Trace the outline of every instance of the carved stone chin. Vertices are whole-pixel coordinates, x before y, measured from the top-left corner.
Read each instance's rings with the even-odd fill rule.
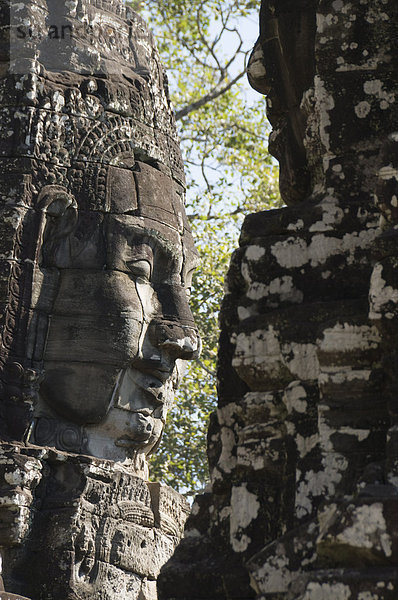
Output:
[[[146,456],[154,451],[159,444],[166,419],[168,409],[173,403],[177,375],[173,372],[165,382],[151,380],[152,387],[143,387],[147,383],[147,377],[133,369],[127,369],[119,374],[108,411],[100,422],[81,425],[68,421],[57,415],[41,397],[36,405],[36,414],[29,439],[34,445],[54,447],[66,452],[91,456],[114,461],[133,473],[148,478]]]

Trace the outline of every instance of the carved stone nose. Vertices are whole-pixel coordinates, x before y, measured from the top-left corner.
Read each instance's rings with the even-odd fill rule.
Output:
[[[196,340],[193,340],[192,337],[187,337],[180,339],[166,339],[163,343],[158,344],[158,346],[167,350],[169,354],[173,354],[176,358],[180,358],[186,360],[191,360],[199,357],[200,353],[200,339],[198,335],[196,335]]]
[[[165,351],[174,359],[192,360],[199,357],[201,348],[201,341],[197,330],[192,327],[182,325],[176,322],[160,320],[152,323],[151,340],[159,348]]]

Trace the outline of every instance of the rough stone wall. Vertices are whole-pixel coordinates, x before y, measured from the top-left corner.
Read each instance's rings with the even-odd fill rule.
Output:
[[[163,569],[159,583],[162,599],[198,599],[347,600],[394,599],[398,597],[397,456],[396,396],[397,390],[397,230],[398,134],[394,133],[397,121],[398,5],[394,0],[262,0],[259,38],[249,66],[249,78],[254,88],[268,96],[268,116],[273,128],[269,146],[281,164],[281,193],[288,207],[247,216],[243,226],[239,248],[232,257],[222,311],[219,363],[219,404],[207,434],[212,487],[196,499],[183,540],[171,561]]]
[[[156,578],[164,562],[171,556],[182,534],[189,507],[177,492],[168,487],[146,481],[142,478],[115,468],[113,462],[96,460],[82,456],[68,456],[61,452],[47,448],[22,448],[3,444],[0,453],[2,484],[0,491],[2,526],[0,540],[2,555],[2,576],[7,590],[26,595],[30,600],[60,598],[78,600],[107,599],[156,600]]]

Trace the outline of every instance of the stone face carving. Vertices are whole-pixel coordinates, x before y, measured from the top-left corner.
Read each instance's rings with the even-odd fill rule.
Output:
[[[142,20],[120,0],[83,0],[67,3],[25,1],[20,3],[1,2],[2,34],[0,83],[1,241],[0,268],[0,302],[2,310],[0,355],[1,403],[1,550],[5,589],[37,600],[54,598],[111,600],[115,598],[153,600],[156,596],[156,575],[180,538],[187,511],[185,500],[170,489],[148,482],[147,456],[156,450],[185,361],[197,357],[200,343],[188,302],[190,279],[198,260],[184,208],[184,175],[165,77],[151,36]]]
[[[397,2],[283,1],[263,0],[261,12],[261,34],[249,67],[251,83],[268,96],[268,110],[273,129],[270,146],[281,161],[281,189],[288,207],[247,216],[242,229],[239,248],[232,257],[222,311],[219,362],[219,405],[210,425],[208,451],[212,481],[211,490],[198,497],[188,523],[185,537],[159,578],[160,598],[250,598],[278,600],[394,599],[398,594],[397,565],[397,533],[396,318],[397,314],[396,249],[397,141],[396,128]]]
[[[104,200],[109,199],[109,210],[81,212],[74,198],[57,186],[45,186],[38,200],[44,214],[42,257],[40,268],[40,297],[45,297],[48,306],[39,305],[36,309],[52,316],[43,341],[43,378],[40,388],[40,398],[35,409],[35,420],[30,440],[39,445],[53,445],[59,449],[120,461],[131,460],[137,473],[139,455],[153,450],[159,440],[179,376],[179,362],[197,356],[199,344],[196,330],[186,297],[196,259],[191,238],[184,217],[184,207],[171,178],[142,162],[120,157],[108,169]]]

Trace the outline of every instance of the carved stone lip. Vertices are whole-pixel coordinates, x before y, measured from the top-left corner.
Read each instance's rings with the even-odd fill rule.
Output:
[[[115,445],[119,447],[123,447],[127,448],[140,446],[147,443],[152,436],[153,432],[153,426],[150,420],[142,415],[139,415],[138,423],[139,427],[132,432],[125,433],[121,436],[115,441]]]
[[[172,377],[173,371],[160,369],[149,369],[147,370],[143,370],[142,372],[150,378],[158,380],[161,384],[162,385],[165,383]],[[151,385],[151,387],[159,387],[156,385]]]
[[[130,371],[131,378],[142,388],[158,388],[163,387],[164,384],[173,377],[174,369],[174,364],[171,366],[166,365],[162,366],[157,363],[151,367],[148,362],[137,363],[133,363],[133,367]]]
[[[128,411],[137,415],[141,418],[146,418],[152,416],[153,411],[152,411],[148,408],[142,408],[138,409],[133,409]]]
[[[144,444],[149,440],[150,436],[150,435],[146,436],[142,436],[141,439],[133,439],[126,436],[119,438],[115,441],[115,445],[118,447],[127,448],[136,448]]]
[[[165,360],[160,357],[157,359],[139,358],[133,361],[132,365],[132,369],[150,377],[156,378],[164,384],[173,374],[175,367],[175,362]]]

